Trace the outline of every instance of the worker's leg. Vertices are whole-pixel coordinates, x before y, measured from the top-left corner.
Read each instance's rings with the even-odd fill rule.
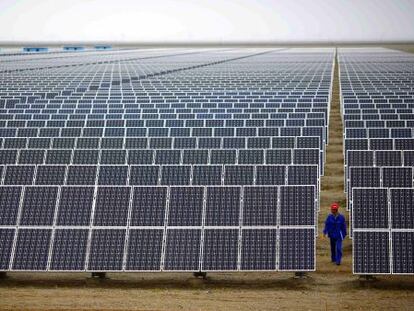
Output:
[[[342,254],[342,241],[341,239],[337,239],[336,242],[336,263],[338,266],[341,262]]]
[[[330,239],[331,255],[331,260],[332,262],[336,262],[336,240],[331,238]]]

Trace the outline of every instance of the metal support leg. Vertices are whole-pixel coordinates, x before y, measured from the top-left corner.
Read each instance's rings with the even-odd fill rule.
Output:
[[[307,277],[306,273],[304,272],[295,272],[295,274],[294,278],[299,279],[303,279]]]
[[[364,281],[365,282],[374,281],[377,279],[372,275],[361,275],[359,278],[360,281]]]
[[[107,277],[106,278],[106,273],[104,272],[92,272],[91,275],[92,278],[106,279]]]
[[[204,279],[206,279],[207,275],[207,274],[208,273],[204,272],[198,271],[200,272],[195,272],[194,271],[193,276],[197,278],[200,277]]]

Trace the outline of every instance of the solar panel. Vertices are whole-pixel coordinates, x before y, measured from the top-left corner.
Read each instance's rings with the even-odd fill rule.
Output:
[[[295,186],[280,187],[280,225],[284,226],[311,225],[316,225],[316,221],[315,216],[316,210],[315,186],[305,186],[301,187]]]
[[[35,170],[35,166],[6,166],[6,168],[4,178],[4,185],[31,185],[33,182]]]
[[[97,191],[96,197],[96,201],[94,213],[94,226],[126,226],[127,222],[130,197],[131,189],[130,187],[124,187],[118,186],[116,187],[99,187]]]
[[[123,259],[125,240],[125,229],[93,229],[91,237],[89,257],[87,269],[91,271],[117,271],[122,270]]]
[[[8,74],[1,79],[0,144],[0,270],[61,271],[192,271],[289,270],[280,264],[282,255],[292,261],[295,269],[309,271],[315,266],[314,253],[315,220],[319,194],[319,184],[325,158],[329,98],[334,54],[333,49],[253,52],[243,49],[210,53],[204,51],[171,53],[168,49],[161,51],[130,50],[108,54],[99,53],[49,59],[46,54],[29,62],[16,55],[0,65],[0,70]],[[285,223],[290,231],[283,250],[292,243],[296,250],[280,251],[281,228]],[[307,211],[300,215],[292,207],[301,203]],[[394,137],[411,137],[407,131],[394,131]],[[307,245],[299,245],[299,237],[305,237]],[[119,69],[110,65],[119,62]],[[229,71],[229,60],[234,68]]]
[[[315,252],[314,248],[315,242],[315,234],[314,229],[280,229],[280,234],[279,267],[279,271],[311,271],[315,270]]]
[[[55,231],[50,266],[50,270],[65,271],[78,270],[76,271],[85,270],[85,264],[89,234],[89,229],[59,229]]]
[[[193,185],[221,185],[222,183],[222,166],[200,166],[198,165],[193,167],[193,172],[192,181]]]
[[[130,166],[129,179],[129,184],[132,185],[157,185],[159,180],[159,173],[160,167],[158,166]]]
[[[15,270],[31,270],[46,271],[49,251],[50,241],[52,230],[50,229],[19,229],[17,235],[15,250],[12,269]]]
[[[224,177],[224,184],[227,185],[253,185],[253,166],[244,166],[241,165],[237,166],[225,166]]]
[[[67,187],[62,187],[60,192],[60,196],[57,207],[58,211],[57,216],[57,225],[62,226],[89,226],[90,222],[94,199],[95,190],[94,187],[75,187],[69,186]]]
[[[202,187],[172,187],[171,189],[169,205],[168,226],[202,226],[203,197],[204,190]]]
[[[206,199],[205,226],[239,226],[240,210],[241,189],[238,187],[207,187]]]
[[[241,254],[241,263],[240,270],[276,270],[276,257],[277,259],[276,249],[277,231],[274,229],[242,229]]]
[[[161,170],[161,184],[164,185],[190,185],[191,167],[189,166],[163,166]]]
[[[20,225],[29,226],[50,226],[53,224],[53,220],[56,206],[58,191],[58,187],[26,187],[24,193],[24,198],[22,204],[20,219]]]
[[[167,203],[167,187],[133,187],[133,199],[131,207],[130,226],[164,226],[165,214],[166,207]]]
[[[0,225],[4,226],[11,225],[11,226],[16,225],[17,221],[17,217],[19,208],[21,195],[22,191],[22,187],[9,187],[5,186],[0,188]]]
[[[352,223],[354,229],[363,228],[389,228],[388,196],[388,193],[386,189],[371,188],[353,188],[352,215],[353,219]]]
[[[392,221],[392,228],[399,229],[414,229],[414,189],[390,189],[390,198]]]
[[[198,271],[200,268],[199,264],[200,260],[201,240],[201,229],[168,229],[167,234],[164,259],[164,270],[177,271]]]
[[[129,232],[127,256],[125,269],[135,271],[159,271],[161,267],[162,247],[163,243],[164,229],[131,229]]]
[[[354,273],[363,274],[390,274],[389,239],[389,232],[375,231],[354,231],[353,236],[353,257],[354,255],[353,269]]]
[[[97,171],[97,166],[69,166],[68,169],[66,183],[68,185],[95,185],[96,181]]]
[[[203,261],[202,268],[203,271],[226,271],[237,270],[238,258],[238,251],[239,229],[206,229],[204,233]]]
[[[414,273],[414,257],[413,259],[414,232],[410,231],[406,232],[402,231],[398,232],[392,232],[392,249],[393,255],[392,268],[394,274],[410,274]]]
[[[0,228],[0,269],[3,270],[8,270],[13,247],[13,243],[15,235],[15,229],[12,229]]]
[[[278,199],[278,191],[277,187],[244,187],[243,206],[243,226],[266,226],[277,225],[278,219],[277,203]]]

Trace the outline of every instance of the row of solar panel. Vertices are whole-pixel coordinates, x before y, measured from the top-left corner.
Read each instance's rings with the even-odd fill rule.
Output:
[[[252,70],[251,62],[247,61],[235,63],[243,58],[258,57],[257,53],[244,54],[242,57],[240,53],[231,57],[223,57],[224,55],[215,54],[214,57],[206,58],[206,54],[199,58],[184,61],[176,57],[170,57],[168,62],[161,60],[151,60],[136,56],[125,58],[106,58],[102,55],[100,59],[96,58],[92,59],[58,60],[49,60],[43,61],[39,60],[28,62],[2,63],[0,68],[2,73],[8,74],[19,73],[24,73],[27,75],[33,75],[33,71],[38,70],[46,70],[59,74],[65,72],[73,74],[67,77],[77,78],[77,81],[82,81],[76,74],[87,72],[92,74],[86,70],[94,66],[101,76],[109,76],[110,72],[119,73],[123,73],[134,76],[130,80],[137,80],[162,76],[162,75],[171,74],[182,76],[186,79],[190,79],[202,72],[213,74],[217,72],[217,69],[225,67],[232,67],[236,64],[245,69],[239,71],[239,75],[234,80],[239,81],[248,75],[250,71],[250,76],[259,77],[269,75],[269,70],[261,76],[256,73],[259,70]],[[325,71],[330,64],[324,60],[321,61],[319,71],[319,76]],[[298,63],[290,63],[288,69],[293,70],[301,65]],[[309,68],[306,63],[302,63],[302,68],[304,75]],[[180,72],[190,70],[196,71],[189,74],[184,74]],[[277,56],[273,61],[273,64],[278,64]],[[279,63],[283,64],[286,60],[279,59]],[[199,80],[206,80],[208,75],[205,76]],[[49,77],[48,81],[53,81],[53,77]],[[95,77],[95,81],[99,82],[98,77]],[[225,78],[225,74],[221,78]]]
[[[94,149],[98,148],[105,149],[193,149],[212,149],[216,148],[231,149],[252,149],[256,148],[265,149],[272,149],[295,148],[299,149],[318,148],[323,151],[325,147],[318,136],[294,136],[254,137],[188,137],[184,138],[180,137],[174,138],[169,137],[149,139],[145,138],[83,137],[76,138],[72,137],[34,137],[28,138],[24,137],[12,138],[0,138],[0,146],[4,149]]]
[[[193,166],[187,165],[180,166],[170,165],[127,166],[117,165],[104,166],[80,165],[61,166],[51,165],[9,165],[0,167],[0,176],[4,175],[2,179],[2,185],[93,185],[97,184],[102,185],[287,185],[319,185],[319,169],[317,165],[266,165],[262,166],[242,165],[235,166],[229,165],[224,166],[214,165],[197,165]]]
[[[370,95],[369,98],[361,98],[364,96],[359,96],[355,98],[357,96],[348,96],[344,94],[342,95],[343,99],[344,106],[345,108],[364,109],[372,109],[391,108],[393,104],[407,104],[406,107],[409,108],[414,108],[414,94],[409,94],[412,92],[407,92],[397,96],[396,94],[392,95],[384,95],[376,97]]]
[[[315,226],[316,222],[317,199],[315,193],[315,186],[220,187],[127,187],[118,185],[113,187],[82,187],[28,186],[24,187],[8,186],[0,187],[1,199],[0,226],[102,226],[106,227],[121,226],[155,227],[174,226],[211,226],[215,227],[264,226]]]
[[[129,103],[114,103],[110,101],[96,100],[92,103],[84,103],[88,100],[72,100],[72,102],[60,103],[54,103],[55,99],[45,103],[1,103],[2,113],[12,110],[20,112],[25,110],[32,111],[41,110],[52,111],[52,112],[69,110],[73,113],[82,113],[82,110],[89,112],[91,111],[95,112],[105,108],[108,112],[114,113],[115,108],[127,114],[136,113],[141,113],[145,114],[152,113],[210,113],[218,113],[222,112],[237,113],[304,113],[310,113],[323,112],[328,109],[328,103],[322,103],[309,101],[302,103],[281,102],[283,103],[269,101],[265,103],[232,101],[223,103],[224,100],[220,99],[213,102],[203,103],[196,101],[180,100],[170,103],[161,103],[157,102],[143,103],[137,102],[140,100],[129,100]]]
[[[216,96],[181,95],[177,96],[159,95],[153,93],[149,88],[144,96],[139,94],[139,89],[131,91],[130,95],[126,89],[118,92],[114,90],[91,94],[86,93],[80,94],[69,94],[62,96],[56,96],[56,94],[67,93],[67,91],[61,91],[55,94],[48,92],[32,92],[21,91],[17,88],[10,86],[7,91],[0,91],[2,98],[0,103],[3,107],[11,109],[22,107],[37,107],[35,106],[76,108],[89,107],[111,107],[128,108],[132,109],[137,108],[179,109],[190,108],[203,108],[218,109],[216,108],[237,109],[260,108],[279,109],[328,108],[329,94],[324,91],[314,95],[307,95],[310,91],[304,90],[297,95],[281,95],[276,93],[258,96],[252,95],[245,96],[237,95],[232,95],[232,91],[223,90],[223,95]],[[401,108],[411,108],[408,103],[400,103]]]
[[[351,167],[359,166],[366,167],[384,167],[388,166],[405,167],[414,167],[414,150],[387,150],[383,151],[361,150],[348,150],[345,160],[345,182],[348,178],[348,172]]]
[[[412,117],[411,116],[412,113],[384,113],[378,114],[380,113],[370,114],[347,114],[345,109],[344,111],[344,115],[342,116],[343,120],[395,120],[408,120]]]
[[[138,128],[145,133],[147,128],[151,131],[164,129],[168,134],[169,128],[173,131],[190,132],[190,128],[214,128],[215,131],[222,127],[233,131],[236,129],[244,127],[248,124],[248,127],[300,127],[325,126],[325,119],[283,119],[285,120],[278,119],[266,120],[248,119],[250,118],[236,120],[232,119],[225,122],[221,119],[215,119],[216,122],[208,122],[209,124],[204,124],[203,120],[189,122],[185,125],[179,120],[162,120],[158,119],[154,120],[147,120],[146,125],[138,119],[134,120],[122,120],[116,119],[108,120],[91,120],[89,121],[83,120],[28,120],[25,115],[26,120],[16,120],[0,121],[2,127],[9,128],[14,131],[18,128],[51,128],[60,127],[77,129],[80,128],[122,128],[134,129]],[[233,134],[225,136],[233,136]],[[124,124],[129,122],[129,125]],[[210,124],[215,126],[209,126]]]
[[[173,133],[168,133],[170,128],[155,128],[153,135],[152,140],[161,139],[166,139],[172,141],[172,136],[167,134],[176,134],[176,137],[188,137],[186,133],[191,132],[189,137],[213,137],[213,134],[222,135],[217,137],[249,137],[291,136],[320,136],[325,143],[327,128],[315,126],[316,127],[248,127],[226,128],[214,129],[214,134],[212,128],[193,128],[189,130],[186,128],[179,128]],[[147,137],[147,129],[138,127],[134,128],[120,128],[116,127],[108,128],[62,128],[55,127],[51,128],[0,128],[0,137],[47,137],[51,138],[58,137]]]
[[[400,114],[398,113],[405,114],[412,113],[414,106],[414,95],[413,97],[413,103],[387,104],[348,104],[344,103],[343,106],[344,111],[348,114],[366,115],[367,114]]]
[[[217,89],[203,88],[203,86],[211,84],[211,79],[224,85],[226,81],[216,75],[212,75],[206,80],[191,80],[181,83],[184,87],[177,90],[177,86],[181,81],[157,80],[158,85],[154,85],[154,80],[139,81],[132,87],[127,83],[126,87],[103,90],[110,84],[115,83],[120,80],[113,80],[105,75],[100,76],[102,83],[93,76],[83,73],[86,82],[78,81],[75,76],[63,79],[70,85],[63,88],[47,91],[40,87],[22,90],[15,86],[25,83],[30,83],[34,86],[40,86],[49,79],[55,81],[62,78],[58,74],[49,76],[43,74],[43,76],[17,75],[9,76],[10,79],[14,79],[14,84],[7,80],[5,84],[0,87],[0,92],[3,102],[12,103],[18,103],[24,100],[63,101],[77,100],[85,96],[87,100],[105,99],[114,100],[128,100],[135,99],[139,100],[156,99],[174,100],[179,99],[259,99],[286,99],[290,98],[299,99],[315,99],[319,100],[329,96],[329,83],[323,82],[326,78],[321,76],[313,82],[309,80],[303,83],[292,84],[278,81],[280,76],[276,70],[271,76],[279,87],[271,90],[263,89],[240,88],[236,85],[247,82],[256,84],[258,80],[245,78],[238,80],[233,84],[234,88],[221,90],[219,84]],[[127,77],[123,81],[138,81],[133,77]],[[261,74],[257,79],[267,76]],[[301,76],[306,80],[306,76]],[[47,81],[46,85],[51,84]]]
[[[363,138],[359,139],[349,138],[345,138],[344,141],[344,149],[345,153],[350,150],[414,150],[414,138]]]
[[[98,91],[111,99],[130,99],[135,98],[141,100],[149,99],[148,97],[159,99],[188,99],[192,98],[197,99],[245,99],[250,98],[257,99],[286,98],[292,97],[306,98],[325,97],[329,95],[326,91],[320,90],[307,90],[308,83],[304,86],[297,85],[293,87],[289,84],[285,84],[285,87],[277,88],[271,91],[261,90],[240,90],[236,89],[220,91],[208,89],[197,91],[177,91],[171,90],[163,91],[151,90],[145,91],[125,89],[119,90],[113,90],[109,95],[107,91],[100,92],[100,87],[105,83],[116,83],[120,80],[111,80],[115,78],[108,78],[104,77],[105,82],[100,82],[97,90],[94,89],[95,78],[86,74],[84,75],[92,80],[83,84],[80,81],[78,86],[71,85],[59,91],[49,91],[28,89],[20,92],[16,87],[4,89],[4,87],[0,87],[0,96],[2,96],[2,100],[11,103],[17,103],[22,99],[35,99],[62,100],[57,98],[64,97],[63,100],[72,100],[72,97],[83,96],[89,91]],[[24,81],[32,81],[31,77],[14,76],[15,80],[21,79]],[[133,81],[133,78],[123,78],[121,82],[126,82]],[[11,95],[16,96],[22,96],[18,98],[6,97]],[[276,72],[271,76],[278,76]],[[162,81],[164,83],[169,81]]]
[[[231,55],[223,53],[210,54],[206,53],[194,56],[194,53],[182,53],[175,55],[167,55],[149,56],[149,58],[159,58],[169,56],[169,62],[147,60],[139,54],[123,55],[104,55],[89,57],[91,56],[72,58],[59,58],[42,60],[38,59],[32,61],[8,62],[1,62],[1,68],[3,73],[8,73],[21,72],[47,69],[51,70],[55,69],[58,72],[70,72],[70,68],[77,70],[73,67],[79,66],[81,71],[86,66],[99,67],[105,67],[110,64],[123,65],[129,65],[134,69],[134,74],[141,73],[138,78],[142,78],[167,74],[185,70],[200,68],[208,66],[226,63],[230,61],[236,61],[240,59],[252,57],[257,55],[257,53],[247,52],[249,53],[240,53]],[[143,71],[143,64],[152,66]],[[186,61],[181,61],[185,54],[193,54],[193,55],[187,55]]]
[[[231,111],[222,111],[227,109],[177,109],[175,112],[174,109],[146,109],[126,109],[114,107],[96,108],[42,108],[37,107],[28,109],[0,109],[0,116],[2,120],[28,120],[32,119],[37,120],[70,120],[102,119],[112,120],[116,119],[125,120],[155,120],[159,119],[174,120],[182,120],[186,122],[192,122],[186,120],[228,120],[253,119],[266,120],[270,119],[285,120],[302,119],[307,122],[313,119],[323,119],[327,122],[327,108],[323,108],[307,109],[303,108],[297,109],[286,108],[280,109],[234,109]],[[7,116],[12,112],[13,116]],[[179,121],[167,121],[170,122],[181,122]],[[235,122],[243,122],[241,121],[232,121]]]
[[[394,120],[386,120],[388,121],[382,120],[348,120],[344,122],[346,128],[398,128],[396,127],[407,128],[414,127],[414,120],[399,120],[394,117]],[[412,113],[409,118],[412,119]]]
[[[55,107],[67,106],[72,107],[89,107],[98,106],[102,104],[128,108],[307,108],[327,107],[329,98],[328,92],[310,92],[306,90],[299,92],[295,95],[283,95],[279,93],[270,92],[266,95],[232,95],[231,91],[223,91],[222,95],[214,96],[190,95],[175,95],[177,96],[156,94],[149,89],[144,96],[140,95],[138,90],[134,90],[128,95],[128,90],[124,90],[117,92],[113,90],[105,92],[99,92],[91,94],[86,93],[78,94],[63,90],[54,94],[50,92],[21,92],[17,89],[9,88],[4,92],[0,87],[0,93],[2,97],[2,105],[6,104],[6,108],[24,107],[51,105]],[[411,104],[405,103],[401,103],[402,106]],[[57,97],[56,94],[63,94]],[[309,95],[309,93],[314,93],[314,95]]]
[[[295,229],[187,229],[175,229],[71,229],[19,229],[17,233],[15,229],[0,229],[0,270],[61,271],[235,271],[263,270],[282,271],[315,270],[315,237],[313,228]]]
[[[413,249],[414,241],[414,231],[376,230],[368,230],[370,231],[355,230],[353,233],[353,272],[359,274],[414,274],[414,253]]]
[[[344,131],[345,138],[414,138],[414,128],[404,128],[400,127],[396,128],[389,127],[387,128],[346,128]]]
[[[312,149],[307,149],[200,149],[196,150],[190,149],[161,149],[157,150],[143,149],[132,150],[108,149],[51,149],[47,150],[41,149],[0,149],[0,165],[7,164],[99,164],[107,165],[110,164],[127,164],[131,165],[138,164],[227,164],[312,164],[321,165],[322,161],[319,149]]]
[[[245,120],[254,119],[269,120],[274,119],[278,121],[269,121],[272,126],[324,126],[327,122],[326,118],[304,118],[301,113],[297,113],[297,117],[285,120],[285,113],[257,113],[253,112],[239,113],[229,113],[225,112],[219,113],[213,113],[209,112],[205,113],[160,113],[142,113],[138,110],[125,115],[122,109],[114,109],[111,113],[109,109],[96,109],[90,112],[83,110],[77,114],[73,111],[67,109],[55,110],[46,109],[42,111],[37,109],[14,110],[10,109],[9,111],[2,114],[1,117],[4,120],[44,120],[70,120],[84,120],[111,120],[110,123],[115,123],[117,127],[124,127],[122,119],[127,120],[199,120],[196,126],[190,127],[203,127],[202,120],[221,120],[222,123],[225,120]],[[234,121],[235,124],[243,122],[241,121]],[[111,121],[120,119],[120,121]],[[172,122],[180,122],[178,121],[169,121]],[[158,121],[151,121],[156,123]]]
[[[105,113],[102,109],[96,110],[81,109],[70,111],[66,109],[58,110],[53,110],[50,114],[48,111],[35,109],[31,110],[10,110],[6,113],[4,108],[0,117],[4,126],[11,127],[28,127],[32,124],[37,127],[53,126],[56,121],[60,126],[73,127],[160,127],[166,126],[169,127],[217,127],[219,123],[222,126],[237,127],[250,126],[289,126],[290,123],[299,120],[306,123],[313,122],[324,122],[326,118],[326,110],[318,108],[317,112],[271,113],[271,119],[268,118],[269,114],[260,114],[260,118],[255,118],[255,114],[237,114],[238,118],[232,118],[235,116],[230,113],[226,114],[224,118],[217,118],[216,113],[207,118],[185,119],[179,118],[172,118],[170,113],[161,114],[155,117],[147,118],[148,115],[143,114],[141,119],[140,112],[127,114],[122,110],[116,108],[114,109],[108,109]],[[104,119],[100,116],[104,113]],[[245,117],[239,118],[244,115]]]

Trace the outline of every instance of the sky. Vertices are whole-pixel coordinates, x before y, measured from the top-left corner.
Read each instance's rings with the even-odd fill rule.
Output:
[[[318,41],[336,42],[341,41],[401,41],[414,40],[414,0],[185,0],[13,0],[0,0],[0,41],[108,41],[161,42],[252,42],[269,41],[273,42]]]

